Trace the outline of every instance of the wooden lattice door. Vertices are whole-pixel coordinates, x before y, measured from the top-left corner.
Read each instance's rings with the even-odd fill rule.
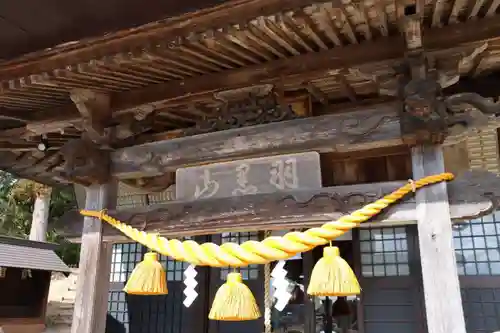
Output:
[[[466,323],[467,333],[482,333],[500,331],[500,211],[465,224],[456,226],[454,232],[454,243],[462,295],[462,301]]]
[[[423,300],[417,233],[416,226],[378,228],[355,230],[354,235],[354,243],[357,250],[356,270],[358,274],[362,288],[361,301],[358,311],[359,331],[365,333],[403,332],[408,333],[426,333]]]
[[[108,305],[108,316],[106,332],[113,333],[195,333],[204,332],[206,313],[205,305],[206,300],[204,291],[206,287],[204,275],[200,273],[197,277],[198,284],[197,289],[199,295],[195,302],[187,309],[183,304],[184,277],[183,272],[188,267],[187,263],[179,262],[163,256],[159,258],[167,271],[168,295],[162,296],[144,296],[126,295],[122,290],[130,274],[137,263],[141,261],[146,249],[138,244],[133,243],[129,244],[114,244],[111,271],[111,284]]]

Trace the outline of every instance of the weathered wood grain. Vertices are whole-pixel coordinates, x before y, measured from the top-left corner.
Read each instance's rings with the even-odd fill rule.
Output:
[[[456,263],[451,220],[453,216],[453,202],[448,203],[447,187],[443,183],[434,185],[416,192],[417,205],[416,212],[423,284],[427,324],[429,333],[466,333],[459,281]],[[412,149],[412,161],[414,178],[419,178],[444,172],[444,160],[441,146],[421,146]]]
[[[344,153],[366,151],[403,145],[400,120],[398,113],[399,102],[388,103],[366,106],[361,110],[326,115],[233,129],[154,142],[120,149],[111,154],[112,172],[114,176],[122,179],[161,175],[182,167],[239,159],[308,151]],[[454,130],[449,133],[447,142],[453,144],[467,137],[462,134],[471,129],[463,125],[461,130]]]
[[[451,204],[450,195],[445,183],[438,183],[420,190],[416,194],[416,212],[424,297],[427,327],[428,333],[466,333],[465,321],[453,241]],[[445,172],[445,163],[442,145],[421,145],[411,148],[413,178],[418,179],[428,176]],[[417,42],[412,44],[410,36],[406,36],[409,57],[412,57],[412,53],[417,56],[410,66],[411,77],[413,82],[426,82],[431,74],[421,47],[422,24],[421,19],[418,15],[413,15],[406,20],[405,25],[411,33],[413,40],[417,35]],[[437,91],[430,90],[430,94],[425,95],[421,101],[428,105],[428,110],[432,112],[439,112],[439,106],[436,102],[439,95]],[[435,125],[442,128],[438,121]]]
[[[122,113],[156,105],[160,107],[191,101],[204,97],[211,98],[214,92],[252,85],[258,83],[276,83],[294,81],[305,82],[329,72],[370,63],[384,62],[389,65],[402,58],[405,50],[403,39],[399,36],[394,36],[319,52],[312,52],[285,59],[281,59],[251,66],[179,80],[173,80],[163,83],[114,94],[110,104],[115,116]],[[479,40],[486,40],[497,37],[500,25],[500,19],[496,16],[471,22],[456,24],[426,31],[423,41],[424,48],[432,52],[453,51],[448,49],[460,47]],[[13,76],[17,78],[27,75],[26,69],[52,68],[55,60],[61,66],[61,58],[65,58],[63,62],[75,57],[92,58],[92,54],[97,49],[112,47],[122,43],[138,46],[150,32],[145,34],[134,31],[123,35],[116,40],[108,38],[105,42],[67,52],[58,53],[55,57],[24,62],[15,66],[7,66],[2,70],[10,73],[26,73]],[[66,105],[57,112],[44,113],[43,124],[33,124],[38,134],[46,133],[47,129],[62,128],[82,121],[74,105]],[[263,9],[254,5],[258,3],[266,8],[276,10],[283,1],[265,1],[265,6],[258,0],[243,3],[239,8],[227,8],[223,16],[212,17],[216,11],[207,16],[196,14],[198,20],[211,24],[215,21],[230,19],[229,13],[234,10],[241,13],[248,5],[252,8],[249,13],[256,10],[260,13]],[[191,22],[186,26],[168,24],[163,28],[156,29],[155,33],[163,30],[169,35],[175,31],[189,29],[189,35],[193,33],[193,23]],[[299,2],[308,0],[289,0],[290,6]],[[466,89],[470,91],[479,91],[476,89]],[[55,115],[63,116],[55,119]],[[196,29],[201,28],[196,23]],[[234,23],[234,16],[230,21]],[[213,17],[212,21],[206,18]],[[181,36],[175,33],[176,38]]]
[[[277,193],[259,194],[228,198],[216,198],[192,201],[175,201],[164,204],[129,210],[109,211],[110,215],[128,224],[145,231],[156,232],[169,237],[212,234],[228,231],[248,231],[289,229],[316,226],[339,217],[379,198],[402,185],[400,182],[383,183],[330,187]],[[456,221],[461,221],[488,214],[495,208],[500,197],[500,178],[490,172],[474,171],[465,174],[452,182],[448,183],[448,189],[452,219]],[[415,223],[417,218],[415,201],[410,196],[405,201],[394,205],[370,222],[386,225]],[[81,225],[82,219],[76,210],[66,214],[58,223],[57,230],[72,241],[79,242],[81,235]],[[103,231],[104,239],[108,241],[127,241],[127,239],[110,226],[104,226]]]
[[[75,63],[75,59],[86,62],[94,58],[98,55],[111,54],[118,51],[127,52],[131,49],[144,47],[145,42],[163,43],[167,41],[171,41],[215,28],[219,28],[239,22],[246,22],[258,16],[266,16],[306,6],[321,1],[313,0],[239,0],[235,1],[219,1],[219,6],[195,10],[191,3],[190,10],[179,16],[180,11],[174,15],[164,15],[166,19],[159,22],[152,22],[137,28],[108,33],[104,35],[98,34],[77,44],[71,43],[61,45],[32,54],[21,62],[7,63],[0,70],[0,75],[4,80],[10,77],[19,77],[40,72],[48,71]]]
[[[185,100],[223,90],[255,84],[284,82],[282,80],[304,80],[306,76],[310,78],[316,76],[323,75],[327,72],[368,63],[384,62],[392,62],[403,57],[405,50],[405,44],[404,39],[398,36],[342,47],[338,47],[324,52],[314,52],[289,58],[229,71],[207,75],[185,80],[175,80],[162,84],[158,84],[124,93],[117,94],[112,100],[113,110],[117,112],[132,110],[143,105],[164,102],[171,100]],[[500,26],[500,20],[497,16],[468,23],[451,25],[438,29],[431,29],[426,32],[422,42],[425,50],[434,51],[452,48],[468,43],[497,37]]]
[[[161,174],[182,167],[195,164],[224,161],[233,159],[273,155],[311,150],[322,152],[342,152],[364,150],[398,145],[402,143],[399,126],[399,119],[396,114],[395,103],[390,103],[368,107],[362,111],[300,119],[263,125],[252,126],[229,130],[179,138],[146,144],[122,149],[112,153],[112,173],[119,178],[132,178],[146,175],[151,176]]]
[[[106,320],[107,306],[107,297],[109,289],[111,262],[111,253],[112,245],[108,243],[103,242],[103,227],[104,223],[98,219],[87,217],[83,219],[83,231],[81,222],[79,228],[81,235],[81,247],[79,268],[83,274],[80,274],[77,282],[73,320],[71,330],[72,333],[104,333]],[[116,205],[116,184],[107,184],[105,185],[96,185],[86,188],[86,208],[99,210],[106,208],[114,208]]]
[[[304,153],[273,156],[199,166],[178,169],[176,173],[176,199],[181,200],[190,200],[247,195],[308,188],[313,189],[322,188],[321,178],[320,157],[317,152],[306,152]]]

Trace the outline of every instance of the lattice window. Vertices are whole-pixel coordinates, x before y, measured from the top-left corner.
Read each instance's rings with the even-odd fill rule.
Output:
[[[112,259],[110,279],[111,282],[125,282],[137,263],[141,262],[143,255],[143,248],[140,244],[134,243],[123,243],[121,244],[114,244],[112,251]]]
[[[160,204],[175,200],[175,184],[170,186],[163,192],[150,193],[148,196],[149,205]]]
[[[124,209],[125,208],[129,208],[142,207],[146,205],[146,195],[144,194],[134,194],[130,195],[120,195],[117,200],[117,207],[120,208]]]
[[[464,313],[466,320],[466,328],[468,333],[483,333],[498,332],[500,327],[500,316],[498,315],[500,312],[500,288],[482,288],[472,288],[462,289],[461,291]]]
[[[5,267],[0,267],[0,278],[5,278],[7,270],[7,268]]]
[[[397,228],[381,228],[361,229],[359,233],[360,237],[360,246],[362,274],[365,277],[403,276],[408,276],[410,273],[408,255],[408,239],[405,227],[399,227]]]
[[[233,232],[229,233],[222,233],[222,243],[231,242],[240,244],[246,241],[251,240],[259,240],[258,232]],[[243,280],[253,280],[258,279],[259,273],[259,265],[250,265],[247,267],[243,267],[239,269],[240,274],[241,272]],[[221,268],[220,272],[220,276],[221,280],[226,280],[228,273],[232,271],[232,268],[228,267],[226,268]]]
[[[110,291],[108,295],[108,314],[115,318],[119,322],[124,325],[126,332],[130,331],[129,330],[129,320],[127,302],[125,293],[121,291]]]
[[[499,246],[500,228],[500,211],[486,216],[482,218],[473,220],[468,223],[454,226],[454,244],[457,262],[457,267],[459,275],[500,275],[500,250]]]

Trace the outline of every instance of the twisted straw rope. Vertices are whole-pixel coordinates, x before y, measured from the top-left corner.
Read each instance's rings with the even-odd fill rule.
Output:
[[[271,267],[271,263],[265,263],[264,266],[264,323],[264,329],[265,327],[264,333],[272,333],[271,317],[272,313],[271,314],[272,308],[272,301],[270,293]],[[266,237],[269,237],[270,233],[269,231],[266,231]]]
[[[274,236],[268,237],[260,242],[250,240],[241,244],[231,243],[225,243],[219,246],[213,243],[199,244],[192,240],[180,241],[176,239],[167,239],[154,233],[147,233],[134,228],[115,219],[102,211],[81,210],[80,213],[84,216],[100,218],[119,230],[128,237],[158,253],[171,257],[175,260],[188,262],[194,265],[200,266],[223,267],[227,266],[236,267],[242,267],[251,264],[265,264],[272,261],[288,259],[301,252],[306,252],[317,246],[326,244],[374,216],[409,193],[419,188],[440,182],[453,180],[454,176],[450,173],[443,173],[423,178],[407,184],[380,199],[334,221],[328,222],[319,227],[309,229],[303,232],[290,232],[281,237]]]

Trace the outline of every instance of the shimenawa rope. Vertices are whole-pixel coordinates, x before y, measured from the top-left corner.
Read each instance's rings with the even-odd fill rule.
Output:
[[[102,211],[80,210],[81,215],[98,218],[110,224],[131,239],[163,255],[169,256],[178,261],[185,261],[198,266],[225,267],[225,266],[242,267],[251,264],[265,264],[273,261],[287,259],[299,253],[308,251],[317,246],[326,244],[337,237],[354,228],[376,215],[393,203],[419,188],[440,182],[453,180],[454,176],[450,173],[444,173],[426,177],[405,185],[380,199],[334,221],[328,222],[319,227],[309,229],[303,232],[290,232],[281,237],[275,236],[268,237],[261,241],[247,241],[241,244],[231,243],[225,243],[219,246],[213,243],[199,244],[192,240],[180,241],[176,239],[167,239],[156,234],[143,232],[117,220]]]
[[[272,264],[268,263],[264,265],[264,323],[264,329],[265,327],[264,333],[271,333],[272,331],[271,319],[272,309],[272,299],[270,293],[271,269],[270,265]],[[266,232],[266,237],[270,235],[269,231]]]

